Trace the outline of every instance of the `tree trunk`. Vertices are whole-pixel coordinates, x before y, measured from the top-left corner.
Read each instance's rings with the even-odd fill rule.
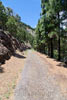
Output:
[[[53,58],[53,38],[51,38],[51,58]]]
[[[61,50],[60,45],[60,15],[58,11],[58,61],[62,60],[61,59],[61,58],[60,54],[61,56],[60,52],[60,48]]]
[[[51,49],[50,51],[50,45],[48,43],[48,56],[50,56],[51,52],[50,54]]]
[[[61,59],[60,52],[60,37],[59,35],[58,44],[58,61],[62,60]]]

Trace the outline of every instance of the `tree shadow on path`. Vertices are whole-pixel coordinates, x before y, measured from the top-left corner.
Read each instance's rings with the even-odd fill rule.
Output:
[[[21,59],[25,59],[26,57],[21,55],[17,53],[14,53],[13,56]]]
[[[63,63],[65,62],[61,62],[59,63],[60,62],[56,59],[52,58],[48,56],[46,57],[49,58],[53,60],[54,61],[58,62],[59,64],[55,65],[60,67],[64,66],[62,67],[67,68],[67,64]]]
[[[57,66],[61,67],[62,66],[65,68],[67,68],[67,64],[61,62],[61,64],[60,62]]]

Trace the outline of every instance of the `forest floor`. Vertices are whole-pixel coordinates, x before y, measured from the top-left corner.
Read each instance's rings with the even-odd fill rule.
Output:
[[[47,56],[38,52],[32,50],[30,51],[24,53],[24,54],[18,51],[16,52],[14,56],[12,56],[10,60],[6,61],[6,63],[0,67],[0,100],[23,100],[21,99],[26,100],[67,100],[67,70],[66,66],[62,64],[62,63],[50,58]],[[15,99],[14,96],[14,90],[15,92]],[[17,84],[17,88],[16,86]]]
[[[17,53],[13,54],[15,55],[10,58],[12,59],[10,59],[7,61],[6,61],[4,65],[1,65],[0,70],[0,100],[13,100],[13,96],[15,87],[17,83],[20,78],[20,74],[22,71],[24,67],[24,62],[25,64],[27,52],[24,52],[24,55],[22,52],[18,51],[15,52]]]
[[[66,66],[60,66],[62,65],[61,62],[57,62],[56,60],[52,59],[45,55],[34,51],[30,51],[29,50],[28,55],[25,66],[24,67],[23,72],[22,72],[20,81],[17,86],[15,90],[15,95],[14,100],[67,100],[67,70]]]

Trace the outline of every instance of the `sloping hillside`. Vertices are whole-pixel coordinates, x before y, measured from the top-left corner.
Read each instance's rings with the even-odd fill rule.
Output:
[[[35,28],[33,28],[29,25],[26,24],[22,22],[22,25],[23,29],[29,33],[34,36],[35,32]]]

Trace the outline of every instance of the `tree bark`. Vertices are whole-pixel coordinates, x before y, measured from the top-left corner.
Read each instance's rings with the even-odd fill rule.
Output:
[[[48,43],[48,56],[51,56],[50,50],[51,52],[50,48],[50,45]]]
[[[60,37],[59,35],[58,44],[58,61],[62,60],[61,59],[60,52]]]
[[[61,59],[61,57],[60,50],[61,50],[60,45],[60,16],[58,12],[58,61],[62,60]]]
[[[53,38],[51,38],[51,58],[53,58]]]

